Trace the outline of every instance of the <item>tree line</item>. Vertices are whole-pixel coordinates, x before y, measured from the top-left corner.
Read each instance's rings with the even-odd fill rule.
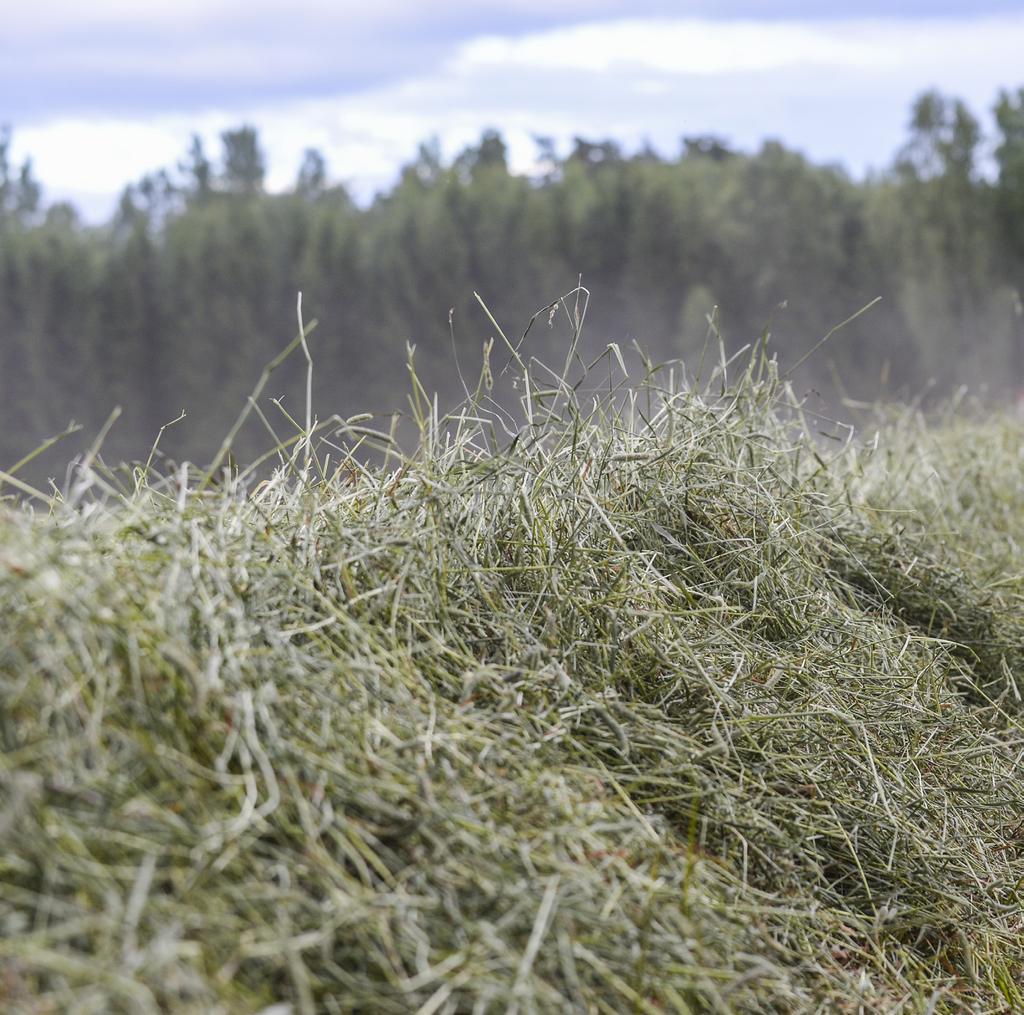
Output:
[[[258,374],[295,332],[295,292],[321,324],[311,343],[321,413],[401,410],[406,401],[406,344],[415,344],[417,368],[426,387],[451,400],[460,390],[459,372],[476,377],[483,343],[496,332],[472,294],[479,292],[510,338],[518,337],[533,313],[581,280],[593,294],[587,325],[591,347],[638,342],[652,357],[696,360],[706,341],[711,310],[728,348],[737,348],[766,332],[782,363],[794,363],[829,328],[878,296],[882,301],[834,338],[799,374],[801,385],[864,399],[986,383],[999,396],[1024,387],[1024,89],[999,95],[991,138],[962,101],[930,91],[913,103],[906,141],[887,170],[857,181],[836,165],[818,165],[776,140],[743,154],[718,137],[686,137],[674,158],[646,150],[626,155],[615,142],[577,139],[567,156],[539,137],[539,175],[529,178],[510,172],[503,138],[493,130],[449,161],[434,142],[423,145],[392,188],[362,208],[330,176],[322,155],[309,150],[288,193],[265,192],[265,155],[251,126],[226,131],[216,159],[195,139],[180,164],[126,187],[112,220],[101,227],[85,225],[67,203],[45,205],[29,164],[12,164],[9,131],[0,137],[0,469],[74,418],[93,434],[116,403],[125,410],[105,445],[109,455],[144,456],[159,428],[185,410],[187,417],[166,432],[164,447],[175,455],[207,461],[242,405]],[[566,328],[548,328],[545,316],[529,335],[527,351],[550,363],[562,361]],[[298,418],[302,402],[299,364],[276,375],[267,391]],[[290,429],[276,406],[267,421]],[[254,451],[266,438],[251,434],[248,447]]]

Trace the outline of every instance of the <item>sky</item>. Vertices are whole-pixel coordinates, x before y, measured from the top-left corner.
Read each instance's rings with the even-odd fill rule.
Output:
[[[109,215],[122,188],[147,172],[178,163],[196,132],[215,155],[221,131],[245,123],[257,126],[268,157],[268,186],[279,190],[292,184],[305,148],[319,148],[333,176],[363,201],[391,184],[422,141],[436,136],[449,156],[474,141],[486,127],[503,131],[515,171],[530,172],[536,155],[535,136],[553,137],[564,152],[574,136],[618,139],[628,151],[649,143],[666,155],[677,154],[682,136],[713,133],[748,151],[775,137],[818,161],[840,163],[856,175],[885,167],[905,137],[911,101],[928,87],[965,99],[984,122],[999,90],[1024,87],[1024,0],[926,0],[811,3],[746,0],[428,0],[179,0],[141,5],[137,0],[38,0],[35,4],[0,0],[0,123],[12,128],[14,159],[31,158],[47,200],[72,200],[92,222]]]

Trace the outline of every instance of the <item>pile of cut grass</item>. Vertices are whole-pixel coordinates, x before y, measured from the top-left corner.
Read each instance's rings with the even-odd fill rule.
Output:
[[[724,363],[699,386],[669,368],[590,389],[597,369],[550,373],[512,356],[524,410],[517,421],[487,399],[490,370],[460,413],[444,419],[414,385],[419,448],[406,456],[361,420],[308,427],[267,479],[231,470],[106,471],[86,460],[63,495],[4,507],[0,544],[0,1004],[7,1012],[145,1012],[1007,1012],[1024,1010],[1024,738],[1021,727],[1024,501],[1020,425],[1007,418],[924,427],[912,413],[884,425],[875,441],[829,446],[809,435],[772,363],[759,355],[733,377]],[[368,444],[387,452],[381,465],[366,465]]]

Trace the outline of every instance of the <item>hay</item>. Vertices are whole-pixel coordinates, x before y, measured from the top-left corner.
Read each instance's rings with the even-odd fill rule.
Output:
[[[112,473],[88,464],[75,487],[42,510],[9,504],[0,536],[0,999],[4,1011],[147,1012],[991,1012],[1024,1010],[1024,790],[1020,712],[1022,499],[1011,459],[1021,430],[1013,421],[951,422],[937,434],[908,416],[887,425],[876,442],[828,451],[806,434],[772,363],[754,356],[747,370],[693,386],[668,369],[588,391],[599,371],[554,374],[518,361],[522,419],[487,401],[486,383],[458,414],[443,420],[422,396],[412,399],[421,437],[417,453],[371,468],[363,452],[376,438],[364,422],[331,423],[307,473],[300,439],[267,480],[226,469],[216,485],[189,468]]]

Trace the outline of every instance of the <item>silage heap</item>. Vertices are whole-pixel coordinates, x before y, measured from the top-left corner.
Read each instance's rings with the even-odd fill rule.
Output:
[[[1023,491],[1015,422],[956,424],[934,435],[908,417],[884,428],[872,446],[836,445],[805,436],[770,363],[753,361],[766,374],[677,387],[666,372],[593,394],[534,371],[520,421],[476,398],[459,419],[439,420],[419,396],[420,449],[375,469],[338,452],[368,437],[357,425],[334,427],[307,476],[299,453],[262,483],[226,473],[217,487],[184,468],[115,482],[95,471],[51,509],[6,508],[0,540],[0,998],[5,1011],[255,1012],[279,1003],[274,1012],[986,1012],[1023,1010],[1024,825],[1020,696]]]

